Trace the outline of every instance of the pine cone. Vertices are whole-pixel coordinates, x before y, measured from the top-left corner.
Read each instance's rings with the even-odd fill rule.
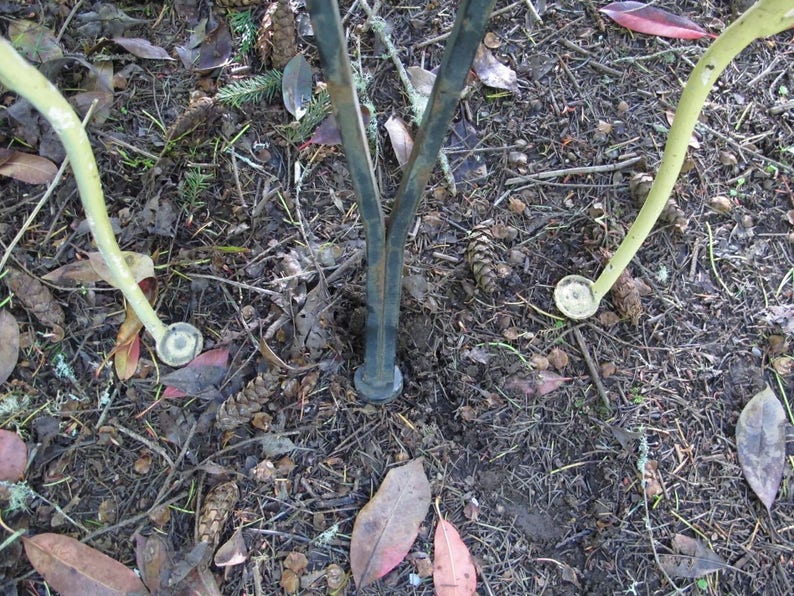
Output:
[[[294,14],[287,0],[279,0],[269,6],[260,25],[256,46],[259,51],[260,57],[264,64],[271,63],[274,69],[282,70],[291,59],[298,53],[297,44],[296,27]]]
[[[663,222],[671,224],[680,232],[684,232],[689,224],[685,214],[671,195],[659,218]],[[629,180],[629,189],[630,193],[638,205],[643,206],[653,184],[653,177],[646,173],[637,173]]]
[[[611,289],[611,295],[613,304],[621,316],[629,318],[633,325],[637,325],[643,310],[638,289],[634,279],[628,270],[624,270]]]
[[[477,285],[485,292],[489,294],[494,293],[496,289],[497,272],[494,262],[493,237],[490,227],[491,221],[476,225],[470,233],[465,253],[466,259],[471,269]]]
[[[225,525],[239,498],[239,490],[234,480],[214,486],[207,494],[202,505],[197,527],[197,542],[205,542],[214,547],[218,544]]]
[[[177,139],[195,130],[201,126],[205,126],[210,124],[219,116],[219,110],[215,103],[214,99],[200,94],[195,94],[186,108],[177,118],[168,130],[166,136],[166,141]]]
[[[56,335],[63,339],[63,327],[65,316],[61,306],[55,300],[49,289],[37,279],[20,270],[8,267],[4,280],[8,288],[27,311],[34,316],[43,324],[52,328]]]
[[[274,389],[278,384],[278,375],[273,373],[262,373],[251,381],[240,391],[236,394],[227,398],[219,408],[216,418],[216,426],[223,431],[231,430],[249,422],[254,415],[261,411],[266,401],[272,394]]]

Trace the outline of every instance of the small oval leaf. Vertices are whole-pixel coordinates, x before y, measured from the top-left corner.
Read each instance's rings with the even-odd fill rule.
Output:
[[[786,446],[786,416],[784,408],[768,385],[751,399],[740,414],[736,429],[736,437],[738,458],[746,479],[753,490],[769,511],[772,507],[782,479],[785,464]]]
[[[282,93],[284,105],[288,112],[294,116],[296,120],[300,120],[306,112],[306,106],[311,99],[313,74],[310,66],[302,54],[298,54],[290,60],[284,69],[282,80]]]
[[[477,584],[476,571],[471,555],[454,525],[444,519],[440,519],[437,526],[434,537],[434,559],[433,578],[436,596],[470,596],[475,593]]]

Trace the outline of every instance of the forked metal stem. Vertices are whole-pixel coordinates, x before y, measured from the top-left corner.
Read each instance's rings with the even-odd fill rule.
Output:
[[[363,222],[367,245],[367,317],[364,363],[355,374],[355,385],[363,400],[373,403],[388,403],[402,392],[402,375],[396,364],[396,347],[405,243],[423,191],[435,165],[441,146],[446,137],[459,97],[479,43],[484,34],[494,0],[461,0],[452,32],[448,40],[436,80],[415,139],[413,149],[391,211],[390,224],[386,225],[353,78],[338,7],[336,0],[308,0],[308,4],[319,52]]]

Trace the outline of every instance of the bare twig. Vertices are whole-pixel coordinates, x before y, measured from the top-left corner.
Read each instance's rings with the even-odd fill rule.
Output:
[[[141,443],[154,452],[161,456],[165,461],[171,470],[173,470],[175,466],[174,462],[163,448],[144,437],[118,424],[115,428],[116,428],[123,434]]]
[[[538,24],[542,24],[542,19],[539,13],[531,0],[523,0],[527,6],[528,10],[534,21]]]
[[[509,186],[523,183],[563,177],[575,175],[583,175],[615,172],[632,166],[640,162],[644,158],[640,157],[633,157],[616,163],[591,166],[586,166],[563,169],[545,171],[518,177],[510,178],[505,181],[505,186]],[[494,202],[494,206],[498,206],[505,198],[520,191],[533,186],[530,184],[516,189],[512,189],[504,193]]]
[[[579,327],[575,325],[572,330],[584,358],[592,380],[605,407],[611,411],[611,405],[606,390],[600,377],[599,371],[589,352],[587,345]]]

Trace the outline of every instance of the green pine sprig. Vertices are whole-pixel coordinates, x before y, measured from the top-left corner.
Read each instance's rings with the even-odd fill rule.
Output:
[[[257,75],[233,82],[218,89],[216,99],[222,103],[231,105],[238,108],[243,104],[260,102],[264,100],[271,102],[281,91],[282,72],[275,70],[270,70],[261,75]]]

